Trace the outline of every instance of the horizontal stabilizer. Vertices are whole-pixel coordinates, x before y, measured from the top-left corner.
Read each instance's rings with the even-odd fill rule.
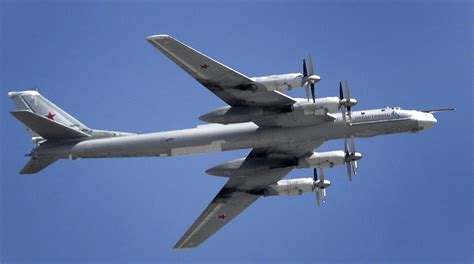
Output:
[[[73,128],[66,126],[55,121],[34,113],[30,111],[26,110],[12,111],[11,114],[27,126],[38,134],[45,139],[57,140],[70,139],[89,137],[89,135],[83,132]]]
[[[42,170],[57,160],[58,159],[47,157],[43,157],[39,158],[31,158],[30,160],[20,172],[20,174],[34,174]]]

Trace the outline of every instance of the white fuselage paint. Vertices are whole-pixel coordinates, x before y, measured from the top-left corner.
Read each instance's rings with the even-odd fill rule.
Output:
[[[378,135],[414,131],[418,131],[432,126],[437,122],[432,114],[409,110],[401,110],[397,108],[386,108],[371,110],[352,112],[353,122],[352,126],[344,124],[341,113],[335,114],[336,120],[313,126],[293,127],[267,127],[261,128],[251,122],[225,125],[216,124],[202,125],[195,128],[171,131],[124,136],[120,137],[91,139],[77,142],[55,144],[54,142],[46,142],[35,149],[33,155],[40,155],[54,156],[58,158],[85,158],[120,157],[174,156],[241,149],[291,145],[298,144],[308,144],[353,136],[358,137],[369,137]]]

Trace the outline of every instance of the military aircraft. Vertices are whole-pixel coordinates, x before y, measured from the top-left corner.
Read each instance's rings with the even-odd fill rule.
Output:
[[[20,173],[25,174],[37,173],[59,159],[105,158],[118,157],[164,157],[242,149],[252,149],[246,157],[228,161],[207,170],[207,174],[229,178],[227,182],[204,211],[173,248],[192,248],[198,246],[230,221],[260,197],[280,195],[297,195],[314,192],[318,204],[326,202],[326,190],[331,184],[324,176],[323,169],[346,165],[349,181],[357,172],[357,162],[363,155],[356,151],[354,138],[406,132],[418,132],[431,127],[438,122],[432,114],[453,109],[441,109],[421,111],[407,110],[395,107],[357,111],[351,111],[357,100],[351,97],[348,84],[339,82],[339,97],[315,98],[315,84],[322,78],[315,74],[311,57],[303,61],[303,72],[259,77],[248,77],[199,52],[168,35],[155,35],[146,38],[151,44],[228,105],[203,115],[199,119],[211,123],[189,129],[143,134],[92,129],[83,124],[35,91],[8,92],[17,109],[11,114],[27,126],[35,146],[29,155],[31,159]],[[344,139],[343,149],[329,152],[314,152],[324,141]],[[291,170],[301,168],[313,168],[313,177],[282,180]],[[292,98],[282,92],[305,86],[307,98]]]

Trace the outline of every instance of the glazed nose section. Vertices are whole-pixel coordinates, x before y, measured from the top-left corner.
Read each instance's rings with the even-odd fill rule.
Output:
[[[426,129],[430,128],[436,124],[437,122],[437,121],[434,116],[430,113],[422,113],[418,118],[418,123],[420,128]]]

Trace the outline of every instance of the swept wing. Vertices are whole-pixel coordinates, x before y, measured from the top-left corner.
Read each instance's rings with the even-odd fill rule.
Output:
[[[242,212],[262,195],[258,191],[267,186],[274,184],[287,175],[294,167],[289,165],[271,169],[263,170],[259,170],[252,174],[237,177],[231,177],[207,207],[177,243],[174,247],[176,249],[197,247],[203,242],[219,230]],[[246,158],[244,162],[248,162],[256,165],[260,162],[268,162],[275,158],[279,159],[283,156],[288,160],[309,155],[313,149],[319,146],[323,142],[318,142],[315,144],[308,144],[304,146],[286,147],[282,147],[271,149],[253,149]]]
[[[146,38],[150,43],[204,86],[228,104],[232,106],[281,106],[290,105],[296,102],[290,97],[277,91],[273,91],[269,92],[264,85],[254,81],[248,77],[184,44],[170,36],[166,35],[155,35]]]

